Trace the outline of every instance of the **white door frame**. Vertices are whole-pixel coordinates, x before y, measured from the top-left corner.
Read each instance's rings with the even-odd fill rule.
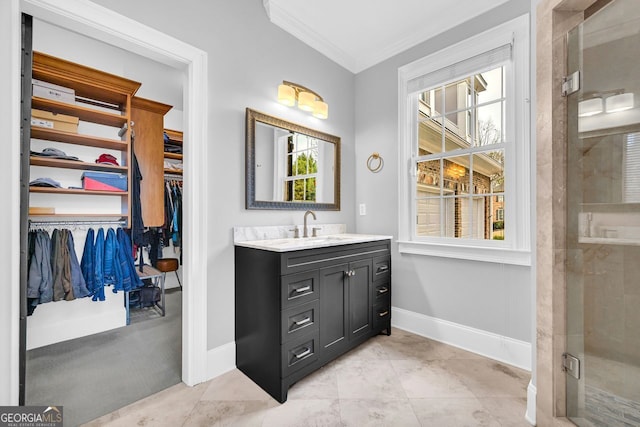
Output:
[[[19,10],[39,19],[102,41],[185,71],[184,100],[184,134],[189,143],[184,146],[184,189],[187,194],[184,205],[183,280],[186,285],[183,289],[182,342],[182,380],[188,385],[194,385],[207,380],[207,314],[206,310],[207,292],[207,201],[206,186],[208,181],[206,164],[207,154],[206,140],[207,136],[208,95],[207,84],[207,53],[190,45],[87,0],[9,0],[15,4],[19,4]],[[11,19],[12,31],[11,50],[12,58],[16,58],[12,49],[20,49],[20,19]],[[13,151],[11,162],[13,166],[12,183],[19,182],[19,151]],[[10,357],[11,379],[18,370],[18,346],[10,346],[17,354]],[[10,215],[11,230],[19,230],[19,215]],[[19,135],[19,120],[12,120],[10,135]],[[19,283],[12,280],[12,296],[19,293]],[[12,64],[14,76],[20,76],[19,61]],[[19,325],[11,323],[11,337],[17,337],[19,331],[13,330]],[[13,116],[19,116],[19,103],[12,106]],[[13,298],[12,311],[19,311],[17,298]],[[11,272],[19,272],[13,256]]]

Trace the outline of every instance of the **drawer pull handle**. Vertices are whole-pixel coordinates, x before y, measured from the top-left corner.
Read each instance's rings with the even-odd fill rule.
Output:
[[[389,312],[390,311],[386,310],[383,312],[378,313],[379,317],[383,317],[387,315]]]
[[[378,293],[380,294],[384,294],[384,293],[388,292],[388,288],[386,287],[382,287],[378,289]]]
[[[383,265],[379,267],[378,266],[377,273],[381,273],[385,272],[389,269],[388,265]]]
[[[297,288],[295,290],[296,293],[301,293],[307,291],[311,289],[311,286],[307,286],[303,287]]]
[[[294,356],[298,359],[300,359],[310,354],[312,349],[306,348],[302,352],[298,354],[294,353]]]
[[[306,317],[305,319],[298,321],[294,321],[295,325],[300,326],[305,324],[311,322],[311,318],[310,317]]]

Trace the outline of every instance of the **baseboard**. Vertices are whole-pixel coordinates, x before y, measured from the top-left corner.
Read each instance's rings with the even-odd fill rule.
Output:
[[[535,385],[530,381],[527,390],[527,410],[525,415],[525,419],[533,426],[537,425],[536,424],[536,401],[537,389]]]
[[[235,341],[234,341],[207,351],[207,381],[232,370],[236,367],[235,362],[236,350]]]
[[[440,319],[398,308],[392,307],[392,326],[441,342],[491,358],[529,371],[531,370],[531,344],[526,342],[522,341]]]

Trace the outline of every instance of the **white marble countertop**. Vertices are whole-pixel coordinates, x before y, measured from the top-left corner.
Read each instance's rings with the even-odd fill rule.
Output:
[[[393,236],[381,235],[341,233],[340,234],[322,235],[323,236],[304,238],[282,238],[259,240],[236,241],[234,245],[277,252],[286,252],[307,249],[335,246],[384,240],[390,240]]]

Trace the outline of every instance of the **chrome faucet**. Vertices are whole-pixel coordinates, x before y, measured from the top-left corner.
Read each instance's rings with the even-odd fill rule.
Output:
[[[316,219],[316,216],[314,212],[310,210],[309,210],[305,212],[304,216],[303,235],[304,238],[308,237],[307,220],[308,215],[310,214],[312,215],[314,220]]]

